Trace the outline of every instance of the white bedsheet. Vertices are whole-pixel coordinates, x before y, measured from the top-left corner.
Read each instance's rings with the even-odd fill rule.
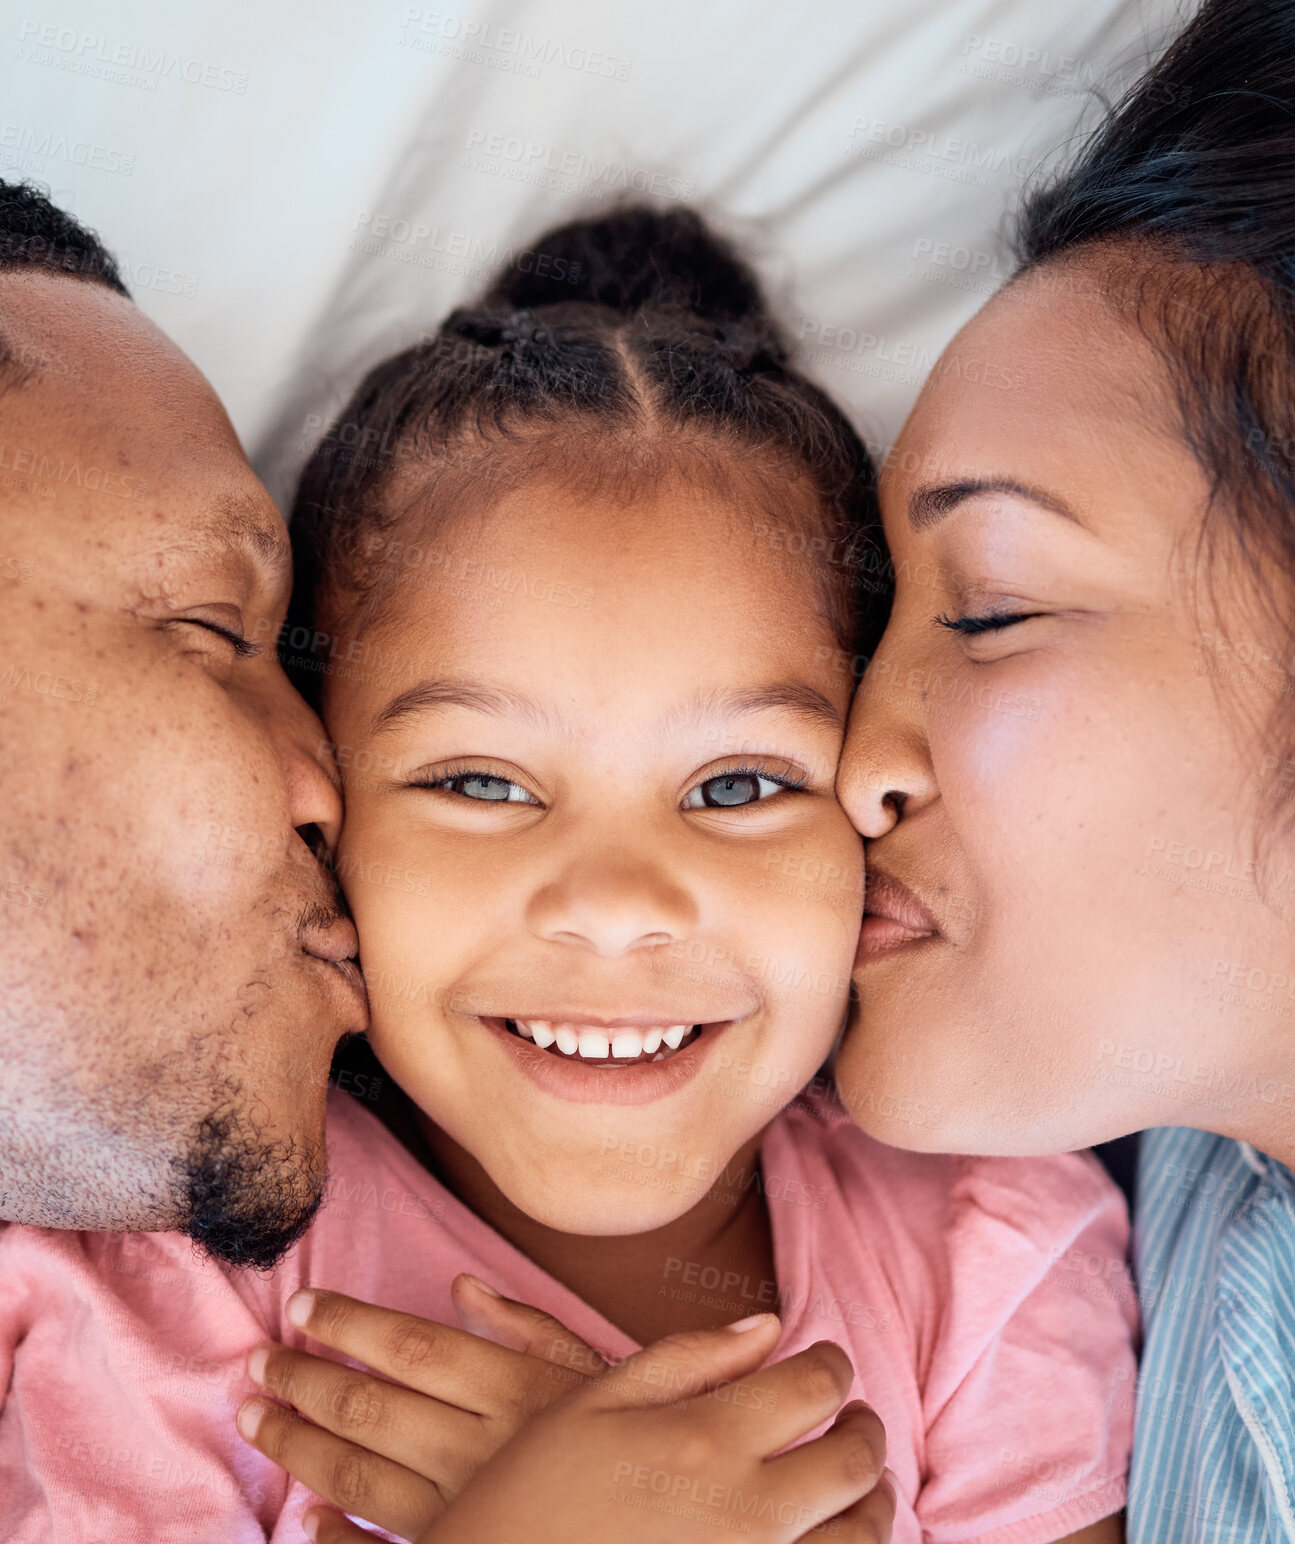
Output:
[[[763,0],[456,0],[428,5],[391,0],[134,0],[18,0],[0,34],[0,174],[41,180],[120,254],[135,298],[208,373],[274,495],[286,502],[302,459],[364,369],[478,290],[501,251],[528,250],[554,220],[595,210],[625,189],[663,200],[692,199],[751,246],[818,378],[847,404],[874,444],[891,438],[937,350],[1006,274],[1000,237],[1021,177],[1070,137],[1093,86],[1125,84],[1187,7],[1173,0],[924,0],[824,0],[802,7]]]

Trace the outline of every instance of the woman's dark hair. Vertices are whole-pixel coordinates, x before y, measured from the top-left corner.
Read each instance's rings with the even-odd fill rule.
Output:
[[[1077,257],[1095,258],[1110,300],[1142,328],[1168,365],[1185,437],[1212,485],[1213,505],[1225,508],[1256,571],[1273,559],[1295,579],[1295,0],[1208,0],[1163,56],[1108,115],[1068,169],[1026,198],[1018,229],[1018,249],[1026,272]],[[1292,601],[1265,590],[1277,620],[1295,637]]]
[[[592,482],[612,505],[665,467],[762,488],[780,530],[777,551],[811,561],[821,577],[824,609],[844,650],[859,650],[876,638],[887,580],[869,453],[843,413],[796,369],[749,266],[690,209],[627,208],[553,230],[508,265],[475,306],[454,311],[434,335],[375,367],[366,377],[305,466],[292,515],[296,586],[286,639],[314,636],[314,659],[286,648],[285,659],[309,692],[321,649],[341,621],[357,632],[408,554],[410,544],[391,539],[417,520],[416,542],[435,535],[435,523],[479,507],[537,472]]]

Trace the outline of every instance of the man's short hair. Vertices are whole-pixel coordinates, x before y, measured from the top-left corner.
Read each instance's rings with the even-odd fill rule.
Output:
[[[0,272],[24,269],[38,269],[101,283],[129,298],[116,263],[97,236],[54,205],[38,186],[25,182],[13,183],[0,180]]]

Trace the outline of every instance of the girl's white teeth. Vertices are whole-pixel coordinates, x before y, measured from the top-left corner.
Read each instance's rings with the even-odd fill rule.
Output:
[[[653,1056],[664,1047],[677,1051],[692,1025],[676,1025],[665,1029],[655,1028],[646,1031],[630,1028],[619,1028],[609,1033],[595,1027],[554,1024],[548,1021],[512,1020],[519,1034],[544,1050],[554,1045],[566,1056],[579,1055],[582,1059],[599,1060],[613,1059],[628,1061],[644,1056]]]

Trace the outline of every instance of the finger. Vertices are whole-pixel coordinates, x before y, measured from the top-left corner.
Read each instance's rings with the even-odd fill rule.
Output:
[[[323,1508],[311,1508],[303,1515],[302,1522],[306,1536],[317,1544],[372,1544],[373,1534],[353,1524],[342,1514]]]
[[[294,1412],[261,1399],[251,1399],[240,1408],[237,1418],[238,1431],[247,1442],[323,1498],[346,1511],[403,1537],[411,1537],[445,1509],[435,1485],[394,1462],[370,1452],[306,1422]]]
[[[473,1413],[493,1415],[514,1408],[523,1364],[516,1353],[473,1334],[409,1314],[369,1304],[336,1292],[307,1288],[293,1293],[284,1308],[289,1322],[317,1340],[420,1392]]]
[[[776,1314],[760,1314],[716,1330],[683,1332],[666,1336],[625,1360],[602,1377],[590,1383],[578,1397],[589,1400],[597,1410],[675,1403],[752,1372],[774,1348],[781,1328]]]
[[[834,1544],[890,1544],[896,1507],[897,1487],[892,1471],[886,1470],[878,1484],[869,1494],[833,1518],[823,1531],[830,1533]],[[811,1544],[816,1535],[806,1535],[800,1544]]]
[[[462,1322],[468,1330],[497,1344],[546,1361],[580,1376],[599,1376],[607,1370],[608,1365],[600,1355],[554,1317],[530,1305],[504,1297],[478,1277],[465,1273],[455,1278],[451,1288],[451,1295]]]
[[[864,1403],[856,1400],[843,1408],[831,1427],[821,1437],[770,1460],[763,1466],[766,1479],[786,1495],[812,1497],[815,1524],[856,1505],[880,1486],[885,1472],[885,1429],[878,1415]]]
[[[724,1421],[733,1441],[769,1456],[799,1439],[838,1413],[853,1384],[853,1367],[846,1353],[833,1341],[821,1341],[792,1356],[742,1377],[732,1388],[721,1386],[712,1391],[709,1397],[728,1406]]]
[[[268,1394],[298,1411],[319,1427],[393,1461],[456,1491],[487,1455],[481,1449],[488,1436],[483,1418],[363,1371],[271,1343],[254,1350],[247,1361],[249,1377]]]

